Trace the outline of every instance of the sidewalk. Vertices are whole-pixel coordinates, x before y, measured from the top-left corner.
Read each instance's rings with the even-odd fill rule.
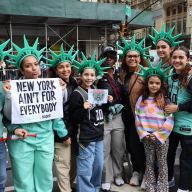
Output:
[[[140,187],[134,187],[128,184],[126,184],[120,187],[115,186],[117,185],[112,185],[111,192],[142,192],[143,191],[144,192],[144,190],[141,190]]]

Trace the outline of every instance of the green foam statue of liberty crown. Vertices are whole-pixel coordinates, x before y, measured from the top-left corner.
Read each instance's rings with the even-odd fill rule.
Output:
[[[101,64],[107,59],[105,58],[104,58],[98,61],[96,61],[96,51],[94,51],[93,56],[92,54],[91,59],[88,60],[84,54],[83,53],[82,51],[82,61],[81,63],[75,60],[74,61],[75,65],[72,66],[74,67],[79,71],[77,72],[81,74],[84,70],[84,69],[89,68],[94,69],[96,72],[96,76],[98,77],[102,77],[104,73],[108,73],[103,71],[110,68],[111,67],[102,67]]]
[[[10,58],[14,59],[12,60],[8,60],[6,61],[13,65],[17,68],[19,69],[21,66],[22,61],[28,56],[34,56],[37,60],[39,62],[43,55],[42,56],[42,52],[46,49],[44,48],[43,48],[40,50],[36,49],[38,48],[38,38],[36,39],[34,44],[32,45],[34,46],[30,46],[24,34],[24,48],[20,48],[20,47],[13,43],[12,43],[14,48],[16,49],[17,53],[17,55],[11,54],[9,54]]]
[[[73,49],[74,45],[72,46],[68,52],[64,52],[63,44],[61,44],[60,50],[60,54],[57,54],[53,51],[49,49],[50,52],[53,59],[52,60],[47,58],[44,58],[50,63],[45,65],[55,68],[53,67],[55,67],[59,64],[63,62],[69,62],[71,65],[75,59],[76,56],[78,52],[77,50],[73,55],[73,51],[74,51]]]
[[[171,47],[175,47],[184,41],[184,40],[177,41],[179,37],[180,38],[182,35],[183,34],[178,34],[175,36],[172,35],[173,32],[175,28],[175,26],[173,26],[167,33],[165,30],[165,25],[163,22],[161,30],[159,33],[155,28],[152,27],[152,28],[154,32],[154,36],[150,35],[149,36],[152,40],[154,45],[156,46],[158,42],[158,41],[163,40],[171,45]]]
[[[131,39],[131,41],[132,42],[128,43],[125,38],[122,38],[123,44],[124,42],[124,47],[120,46],[117,42],[117,46],[121,51],[122,49],[123,54],[122,55],[123,57],[126,56],[127,52],[130,51],[137,51],[143,59],[144,58],[149,58],[150,56],[146,53],[151,46],[145,48],[144,49],[143,44],[145,40],[145,38],[144,38],[138,43],[136,42],[135,35],[133,35]]]
[[[157,65],[154,67],[153,67],[151,62],[149,60],[148,62],[148,68],[144,68],[143,66],[139,64],[140,69],[141,69],[140,73],[136,72],[135,73],[142,77],[145,80],[152,76],[156,76],[160,77],[160,78],[164,83],[170,75],[167,75],[168,70],[172,69],[171,68],[171,66],[168,67],[164,69],[162,69],[162,61],[159,61]]]
[[[9,43],[10,39],[8,39],[8,40],[1,44],[0,47],[0,61],[3,61],[5,57],[6,56],[13,50],[11,49],[10,49],[6,51],[4,51],[4,49],[7,45]]]

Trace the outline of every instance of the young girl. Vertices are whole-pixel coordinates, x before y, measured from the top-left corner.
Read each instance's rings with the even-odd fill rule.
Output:
[[[169,92],[169,97],[172,104],[170,104],[165,107],[165,111],[168,113],[173,113],[175,121],[174,128],[170,138],[170,145],[168,155],[168,163],[169,177],[173,179],[174,173],[174,166],[176,150],[180,141],[182,150],[180,157],[180,172],[179,187],[178,192],[187,192],[192,189],[192,102],[191,104],[192,98],[192,71],[191,67],[188,62],[189,60],[189,51],[184,47],[177,47],[173,52],[171,61],[172,61],[173,68],[169,73],[174,75],[168,78]]]
[[[6,178],[6,159],[7,155],[6,154],[6,150],[5,143],[1,141],[0,142],[0,192],[4,192],[5,188]],[[3,112],[4,99],[3,84],[4,83],[0,82],[0,138],[4,137],[3,136],[3,132],[4,126],[2,121],[3,119],[3,115],[2,110]],[[5,46],[6,47],[10,40],[8,40],[6,41],[0,45],[0,64],[3,65],[4,59],[4,57],[8,55],[9,52],[11,52],[11,49],[7,51],[4,50]]]
[[[104,62],[105,59],[95,62],[95,54],[92,55],[91,60],[87,60],[83,53],[83,60],[81,64],[75,60],[77,66],[75,66],[80,74],[81,84],[72,94],[70,100],[70,117],[76,125],[78,129],[78,133],[77,138],[78,140],[79,150],[77,158],[77,192],[99,192],[101,184],[101,179],[103,167],[103,143],[104,125],[103,112],[101,106],[93,105],[87,101],[88,97],[87,93],[88,89],[94,89],[93,84],[97,76],[101,76],[103,74],[103,70],[108,68],[99,66]],[[109,101],[113,101],[111,97],[109,97]]]
[[[165,89],[163,85],[166,78],[165,74],[169,68],[162,70],[160,69],[161,63],[160,61],[154,69],[149,62],[149,67],[150,68],[146,69],[141,66],[142,72],[138,75],[142,76],[145,81],[144,91],[137,101],[135,110],[136,122],[136,128],[141,141],[144,143],[145,152],[146,156],[146,167],[145,176],[146,192],[169,192],[168,179],[167,160],[168,142],[168,138],[173,128],[174,121],[171,115],[166,115],[162,108],[162,100],[164,101],[163,105],[166,106]],[[157,155],[157,160],[159,164],[159,168],[157,182],[155,176],[154,167],[155,155]]]
[[[152,27],[152,28],[154,32],[154,37],[151,35],[148,36],[152,39],[153,44],[156,46],[157,54],[162,61],[162,67],[165,68],[168,66],[170,66],[170,62],[171,54],[174,48],[175,47],[179,45],[179,44],[183,42],[183,40],[177,40],[183,35],[179,34],[175,36],[172,36],[172,34],[175,28],[175,26],[170,29],[166,33],[165,29],[165,25],[163,22],[161,30],[159,33],[155,28]]]
[[[58,132],[54,131],[55,139],[55,149],[54,162],[56,170],[57,180],[58,185],[60,190],[60,192],[71,192],[71,184],[74,182],[76,174],[75,171],[75,142],[74,135],[71,122],[70,123],[69,116],[69,100],[70,96],[74,90],[77,86],[77,84],[76,80],[72,77],[71,72],[71,65],[76,56],[78,52],[79,51],[73,52],[73,45],[71,48],[68,52],[64,52],[63,45],[61,45],[60,52],[60,54],[56,54],[52,51],[50,49],[51,57],[52,55],[52,60],[48,59],[50,70],[52,72],[51,76],[54,77],[58,77],[62,79],[66,84],[66,88],[64,92],[63,103],[63,108],[64,116],[63,120],[65,123],[68,133],[64,138],[60,138],[57,133]]]
[[[65,137],[67,133],[64,123],[62,119],[57,119],[53,120],[50,120],[39,122],[23,124],[18,124],[20,125],[13,124],[8,127],[10,133],[17,135],[23,139],[8,142],[8,147],[12,165],[14,187],[16,192],[51,192],[53,184],[52,166],[54,151],[54,138],[53,129],[57,131],[59,137]],[[22,74],[24,79],[37,79],[40,75],[40,67],[39,62],[42,56],[43,49],[37,51],[38,42],[38,38],[35,42],[33,46],[29,46],[29,45],[24,35],[24,48],[19,47],[13,43],[13,45],[17,51],[17,55],[10,55],[14,60],[10,62],[20,70]],[[11,88],[10,83],[6,83],[4,87],[5,92],[6,90],[5,107],[4,111],[6,116],[10,121],[11,117],[11,110],[10,106],[11,98],[10,92]],[[36,133],[37,137],[36,139],[29,137],[27,137],[28,133]]]

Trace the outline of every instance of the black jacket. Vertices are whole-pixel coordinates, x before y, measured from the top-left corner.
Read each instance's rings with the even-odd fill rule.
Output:
[[[87,99],[87,90],[85,90],[79,86],[71,95],[70,100],[69,113],[70,111],[70,117],[73,122],[74,126],[78,131],[77,137],[78,143],[80,143],[85,146],[86,146],[91,142],[103,140],[104,130],[104,123],[103,114],[101,106],[95,106],[91,109],[84,109],[83,104],[84,106],[84,103]],[[81,91],[82,93],[79,92]]]

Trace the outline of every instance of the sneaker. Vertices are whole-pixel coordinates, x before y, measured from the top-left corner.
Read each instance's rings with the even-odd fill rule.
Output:
[[[134,171],[132,176],[130,180],[130,185],[137,186],[139,186],[139,173],[135,171]]]
[[[102,186],[101,187],[103,191],[110,191],[111,185],[111,183],[102,183]]]
[[[178,189],[177,192],[189,192],[189,190],[184,190]]]
[[[176,186],[175,185],[175,178],[174,177],[168,182],[169,184],[169,188]]]
[[[122,177],[118,177],[116,178],[115,179],[115,183],[117,186],[121,186],[124,185],[124,179],[123,181]]]
[[[145,176],[143,174],[143,178],[142,181],[141,186],[140,186],[142,190],[145,190],[146,189],[145,180]]]

